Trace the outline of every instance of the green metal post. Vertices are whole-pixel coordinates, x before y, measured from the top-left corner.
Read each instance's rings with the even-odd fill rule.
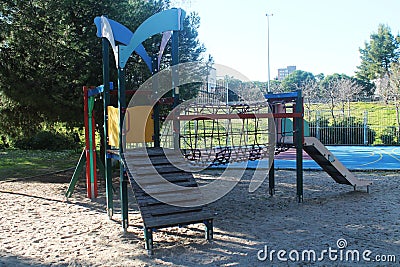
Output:
[[[108,111],[107,107],[109,106],[110,100],[110,89],[109,66],[109,42],[106,38],[102,38],[103,68],[103,81],[104,89],[103,94],[104,122],[103,128],[104,130],[104,144],[103,142],[104,148],[103,156],[104,162],[104,175],[106,182],[106,189],[107,211],[108,215],[111,220],[113,213],[113,201],[112,178],[111,169],[112,167],[111,160],[108,156],[108,151],[111,147],[108,143]]]
[[[296,161],[297,193],[297,197],[299,203],[303,202],[303,158],[302,156],[303,150],[303,101],[302,94],[301,90],[297,90],[297,96],[295,108],[295,113],[301,113],[302,115],[300,118],[294,118],[295,124],[295,136],[296,156]]]
[[[151,228],[144,227],[144,232],[145,244],[145,248],[150,256],[151,255],[153,254],[153,237],[152,232],[153,232]]]
[[[172,80],[173,96],[174,100],[173,104],[173,108],[177,107],[179,104],[179,93],[180,95],[178,83],[179,81],[178,71],[177,67],[173,67],[178,65],[179,61],[179,32],[177,31],[173,31],[172,38]],[[180,145],[180,139],[179,141],[180,131],[180,122],[174,118],[173,122],[174,136],[174,147],[175,149],[179,149]],[[176,113],[174,117],[180,115]]]
[[[270,165],[269,174],[269,193],[272,197],[275,193],[275,174],[274,155],[275,151],[274,150],[276,142],[276,138],[271,135],[275,135],[276,129],[274,129],[275,125],[275,121],[274,118],[270,118],[269,120],[268,118],[268,126],[270,133],[268,140],[269,144],[269,148],[268,152],[269,156],[269,167]],[[273,107],[272,108],[272,113],[276,112],[275,111]]]
[[[118,68],[118,90],[119,120],[119,144],[120,166],[120,195],[121,203],[122,225],[125,232],[128,227],[128,201],[127,186],[128,182],[127,171],[125,164],[124,151],[124,147],[126,143],[126,134],[124,124],[124,120],[126,112],[126,105],[125,82],[125,70],[122,68]]]
[[[275,180],[274,159],[272,158],[269,171],[269,195],[272,196],[275,194]]]
[[[154,147],[160,147],[160,121],[159,117],[160,109],[158,102],[158,101],[154,104],[153,111],[154,132]],[[156,96],[159,89],[158,79],[155,75],[159,72],[158,67],[159,69],[158,62],[158,58],[154,57],[152,61],[152,66],[153,70],[152,72],[153,96]]]
[[[213,240],[213,220],[211,219],[207,220],[204,221],[205,227],[205,239],[209,241]]]
[[[93,117],[94,101],[95,101],[94,97],[89,97],[88,102],[88,125],[89,131],[88,129],[89,135],[89,162],[90,170],[86,170],[90,172],[90,179],[91,193],[91,197],[92,199],[96,197],[95,188],[95,182],[96,184],[95,177],[96,170],[95,167],[95,152],[93,136],[94,128],[93,121]]]
[[[68,188],[65,194],[66,197],[68,198],[72,196],[73,192],[74,192],[75,186],[82,172],[83,168],[84,165],[85,167],[86,161],[86,154],[85,150],[83,150],[77,165],[74,172]]]

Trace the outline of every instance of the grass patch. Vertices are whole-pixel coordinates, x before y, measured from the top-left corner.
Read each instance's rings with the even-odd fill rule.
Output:
[[[42,174],[49,173],[74,167],[79,159],[79,153],[72,151],[61,151],[29,150],[7,149],[5,150],[0,150],[0,180],[4,180],[12,178],[20,178],[29,177]]]

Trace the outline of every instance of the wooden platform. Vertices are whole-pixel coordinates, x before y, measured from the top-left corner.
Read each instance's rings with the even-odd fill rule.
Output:
[[[151,254],[152,247],[152,230],[172,226],[178,226],[196,223],[204,223],[206,226],[206,239],[212,239],[212,223],[213,217],[211,212],[205,205],[199,206],[194,206],[203,199],[197,183],[192,174],[181,169],[179,167],[183,160],[182,156],[168,154],[168,159],[162,148],[149,148],[140,150],[130,150],[124,154],[125,159],[129,168],[129,175],[130,183],[142,217],[145,230],[146,247]],[[171,162],[175,162],[176,167]]]

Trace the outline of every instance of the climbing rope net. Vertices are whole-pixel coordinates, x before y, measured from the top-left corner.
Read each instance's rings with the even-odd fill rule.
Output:
[[[174,135],[178,143],[182,153],[186,159],[194,163],[209,165],[220,165],[234,162],[251,161],[257,160],[268,157],[270,151],[274,151],[275,145],[275,130],[273,117],[269,110],[268,101],[250,102],[239,101],[232,103],[214,101],[204,101],[201,97],[187,103],[179,105],[174,115],[171,119],[166,121],[172,124],[168,127],[163,127],[162,139],[163,147],[173,146]]]

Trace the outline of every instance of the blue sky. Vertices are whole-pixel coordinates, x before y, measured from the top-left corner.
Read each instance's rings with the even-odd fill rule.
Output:
[[[358,49],[364,46],[364,42],[369,40],[371,33],[376,32],[380,23],[388,25],[396,36],[400,30],[400,0],[305,0],[175,0],[175,7],[181,7],[188,11],[196,11],[200,15],[201,21],[199,32],[200,41],[204,43],[208,52],[214,57],[216,63],[226,65],[242,73],[252,80],[266,81],[268,76],[267,59],[267,22],[266,13],[273,13],[269,20],[270,32],[270,59],[271,79],[277,76],[277,69],[291,65],[296,65],[298,69],[311,72],[315,74],[323,73],[327,75],[335,73],[344,73],[352,76],[360,62]]]

